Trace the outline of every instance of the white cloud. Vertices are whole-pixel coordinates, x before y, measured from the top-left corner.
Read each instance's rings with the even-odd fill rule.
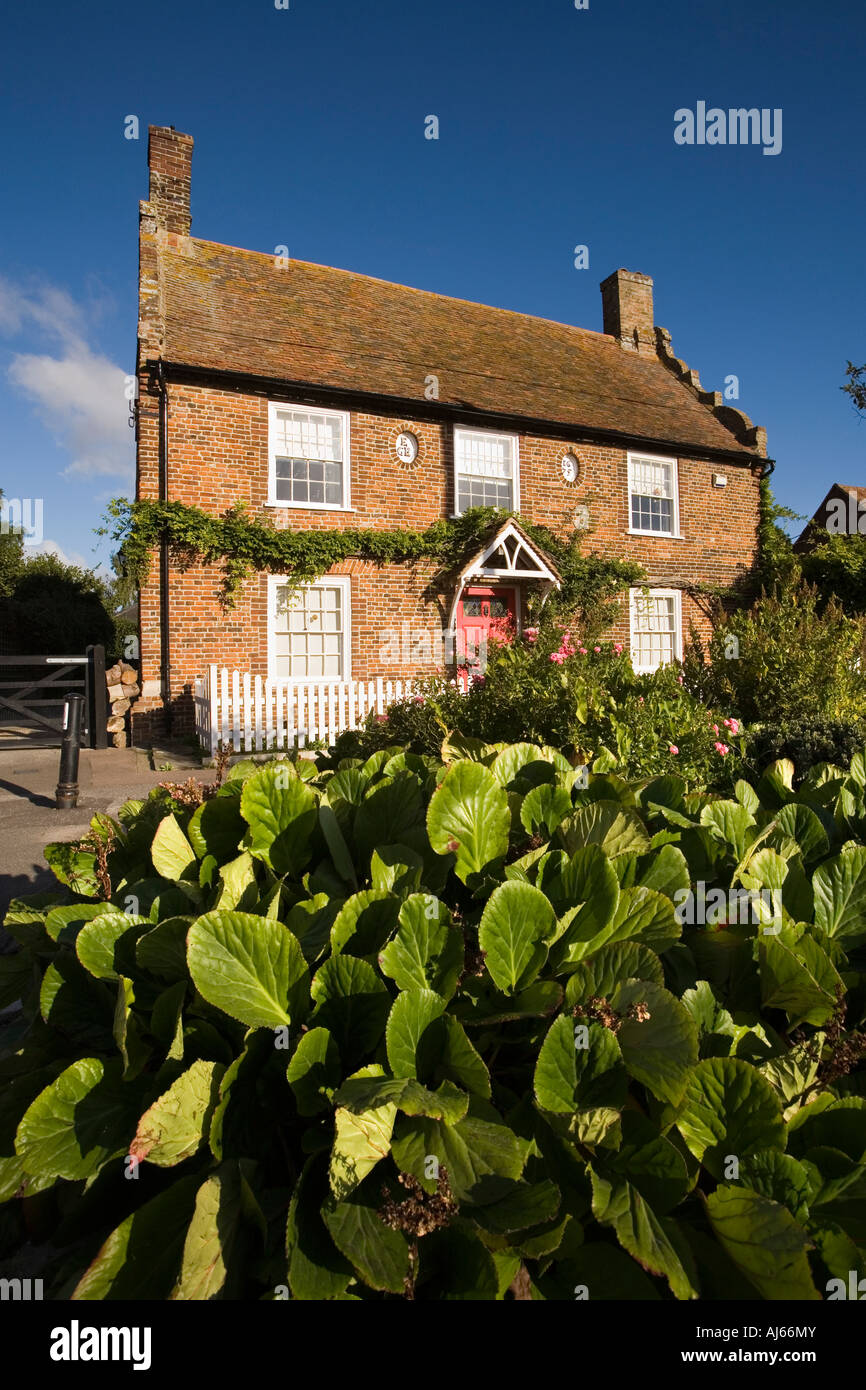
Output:
[[[63,475],[105,476],[114,475],[132,481],[134,457],[133,433],[128,426],[128,405],[124,391],[126,373],[104,356],[93,351],[86,341],[85,313],[67,292],[48,286],[28,293],[0,278],[0,331],[14,336],[32,329],[58,342],[60,354],[15,353],[8,371],[10,381],[34,401],[42,421],[72,460]]]
[[[112,583],[115,577],[111,568],[102,562],[95,564],[92,557],[89,559],[76,550],[65,551],[54,539],[46,538],[37,545],[26,547],[24,551],[24,558],[25,562],[39,555],[47,554],[56,556],[62,563],[92,572],[98,577]]]

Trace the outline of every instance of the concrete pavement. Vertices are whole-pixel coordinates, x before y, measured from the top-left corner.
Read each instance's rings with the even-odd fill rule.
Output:
[[[127,798],[145,798],[151,789],[163,780],[182,782],[192,775],[205,782],[212,776],[188,750],[153,750],[154,771],[146,749],[81,750],[79,772],[80,794],[78,808],[66,812],[55,809],[54,800],[59,764],[59,749],[35,747],[4,751],[0,741],[0,923],[11,898],[48,889],[56,883],[43,858],[44,845],[55,840],[75,840],[87,832],[91,817],[98,812],[114,814]],[[159,766],[171,762],[171,771]]]

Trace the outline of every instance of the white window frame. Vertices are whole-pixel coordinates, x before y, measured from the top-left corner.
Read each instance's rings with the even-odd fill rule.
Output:
[[[268,575],[267,618],[268,679],[282,684],[318,686],[344,682],[352,680],[351,583],[350,576],[326,576],[309,583],[293,585],[291,576],[281,575]],[[275,629],[277,590],[287,584],[300,590],[309,590],[317,588],[339,588],[342,593],[343,634],[343,671],[339,677],[278,675],[276,670]]]
[[[639,451],[629,451],[627,455],[627,507],[628,533],[655,539],[681,539],[678,469],[678,459],[665,456],[658,456]],[[633,464],[642,461],[667,465],[671,467],[672,489],[672,529],[668,531],[656,531],[649,529],[635,528],[632,524],[632,499],[635,492],[633,485]]]
[[[466,427],[455,427],[452,440],[454,461],[453,474],[454,498],[454,507],[453,518],[462,515],[459,500],[459,450],[458,446],[461,436],[474,435],[485,435],[492,438],[509,440],[513,446],[512,505],[508,510],[516,512],[520,511],[520,477],[519,436],[500,431],[496,431]]]
[[[352,511],[350,486],[351,480],[351,425],[349,412],[299,402],[269,401],[268,406],[268,506],[297,510],[319,510],[335,512]],[[341,422],[342,436],[342,473],[343,499],[340,504],[328,503],[299,502],[280,499],[276,497],[276,428],[278,411],[296,410],[314,414],[326,415],[339,418]]]
[[[629,590],[630,655],[635,673],[646,674],[659,669],[662,663],[658,666],[637,665],[636,654],[637,649],[636,608],[635,600],[639,598],[674,598],[674,661],[683,661],[682,609],[682,593],[681,589],[665,588],[649,588],[638,586]]]

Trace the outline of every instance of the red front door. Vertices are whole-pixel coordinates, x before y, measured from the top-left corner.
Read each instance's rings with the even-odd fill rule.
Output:
[[[457,605],[456,628],[457,632],[456,655],[458,677],[465,686],[472,675],[482,673],[486,663],[489,638],[507,639],[516,632],[517,598],[515,588],[472,586],[465,589]]]

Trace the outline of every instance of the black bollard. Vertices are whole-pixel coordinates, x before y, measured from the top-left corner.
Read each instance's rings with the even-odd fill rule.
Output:
[[[79,789],[78,782],[78,773],[81,732],[85,700],[81,694],[70,694],[66,698],[64,733],[61,748],[59,778],[56,790],[56,809],[72,809],[77,806]]]

